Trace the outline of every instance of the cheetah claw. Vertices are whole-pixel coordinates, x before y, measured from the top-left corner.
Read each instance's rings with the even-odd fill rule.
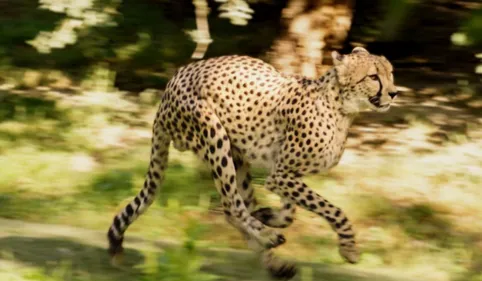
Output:
[[[274,248],[285,243],[286,241],[284,235],[280,234],[276,231],[272,229],[266,228],[259,233],[258,240],[262,246],[263,244],[265,248],[265,249],[269,249]]]
[[[274,248],[283,244],[287,241],[286,240],[284,236],[285,235],[279,234],[275,237],[277,238],[273,241],[270,241],[267,246],[268,249]]]

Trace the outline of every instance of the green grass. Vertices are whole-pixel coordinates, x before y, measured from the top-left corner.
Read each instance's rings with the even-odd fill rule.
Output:
[[[276,251],[281,255],[295,257],[297,261],[331,265],[344,269],[354,268],[407,277],[436,281],[455,280],[479,280],[482,266],[480,229],[482,218],[480,186],[482,182],[480,152],[482,148],[478,140],[445,143],[433,152],[420,154],[411,150],[411,144],[419,145],[432,131],[430,125],[412,122],[397,135],[408,142],[399,149],[404,153],[388,154],[381,151],[361,152],[349,149],[338,167],[325,176],[315,176],[306,179],[307,184],[336,204],[342,207],[354,223],[363,254],[360,265],[348,266],[339,257],[334,233],[322,219],[304,211],[299,211],[294,226],[284,231],[289,242]],[[26,221],[75,226],[105,232],[114,214],[134,196],[142,185],[148,163],[151,124],[156,106],[119,93],[80,93],[59,95],[52,92],[33,93],[18,91],[14,93],[3,92],[0,110],[0,217]],[[204,230],[195,240],[204,247],[247,248],[241,236],[226,223],[221,213],[204,211],[206,206],[215,207],[219,205],[218,197],[208,172],[192,154],[177,152],[172,148],[165,180],[159,200],[128,230],[127,237],[141,236],[150,239],[184,240],[190,237],[185,231],[194,219]],[[0,272],[6,278],[19,278],[23,280],[55,280],[56,268],[62,273],[63,259],[52,252],[52,247],[73,249],[76,256],[67,258],[76,274],[68,280],[113,280],[119,278],[119,272],[104,265],[105,249],[85,245],[86,241],[77,242],[42,239],[27,240],[8,236],[1,244],[14,253],[14,258],[3,261],[8,269],[13,264],[23,269]],[[264,205],[278,205],[278,198],[258,187],[257,193]],[[210,273],[217,272],[230,262],[207,259],[213,262]],[[131,249],[129,256],[138,264],[143,264],[144,254]],[[133,280],[143,274],[138,267],[128,269],[127,280]],[[255,186],[261,187],[263,173],[256,171]],[[171,259],[182,259],[186,252],[171,252]],[[236,265],[231,264],[226,270],[236,275]],[[198,260],[194,259],[193,271],[199,270]],[[337,273],[338,280],[350,280]],[[146,278],[151,278],[156,273],[149,273]]]

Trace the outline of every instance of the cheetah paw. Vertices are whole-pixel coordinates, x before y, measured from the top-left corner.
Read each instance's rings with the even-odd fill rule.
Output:
[[[268,228],[264,228],[259,234],[260,239],[258,239],[261,243],[267,249],[274,248],[285,243],[286,241],[284,235],[278,233],[276,230]]]

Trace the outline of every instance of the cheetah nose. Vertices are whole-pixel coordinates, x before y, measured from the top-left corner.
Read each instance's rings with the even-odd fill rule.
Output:
[[[389,95],[392,99],[396,97],[398,93],[397,91],[388,93]]]

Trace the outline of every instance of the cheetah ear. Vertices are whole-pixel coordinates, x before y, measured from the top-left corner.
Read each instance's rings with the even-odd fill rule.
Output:
[[[340,65],[343,61],[344,56],[340,54],[336,51],[333,51],[331,54],[333,61],[333,63],[335,66]]]
[[[355,47],[352,51],[352,53],[365,53],[369,54],[369,53],[365,48],[361,47]]]
[[[347,72],[348,63],[344,55],[342,55],[335,51],[334,51],[330,54],[332,54],[333,64],[336,71],[336,75],[337,79],[340,84],[344,85],[348,83],[348,81],[345,77]]]

